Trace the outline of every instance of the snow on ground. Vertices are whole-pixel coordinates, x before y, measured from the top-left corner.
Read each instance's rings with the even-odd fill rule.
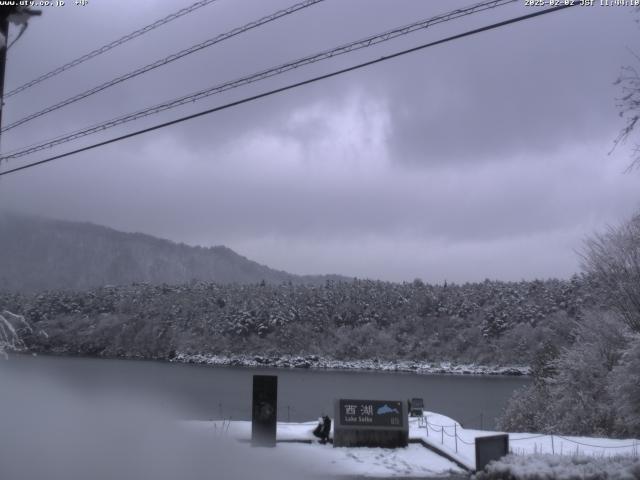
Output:
[[[616,439],[551,435],[524,433],[509,433],[509,443],[511,451],[517,455],[525,455],[545,453],[552,453],[556,455],[579,455],[599,457],[612,457],[621,456],[640,457],[640,441],[636,439]],[[447,453],[471,469],[475,469],[475,438],[499,434],[504,432],[500,432],[466,429],[449,417],[431,412],[426,412],[424,419],[417,420],[410,423],[410,438],[420,438],[427,443]]]
[[[241,446],[253,455],[269,455],[271,462],[284,464],[303,463],[303,473],[337,476],[401,477],[447,476],[451,473],[460,473],[464,471],[454,463],[417,444],[411,444],[406,448],[393,449],[373,448],[333,448],[332,444],[321,445],[311,433],[318,422],[292,423],[277,423],[277,438],[279,442],[274,449],[252,449],[248,441],[251,435],[251,423],[247,421],[189,421],[182,424],[187,428],[201,433],[204,431],[213,440],[221,436],[241,440]],[[286,440],[310,441],[313,443],[288,443]]]
[[[452,472],[459,473],[463,471],[458,465],[416,443],[411,443],[407,449],[351,448],[333,448],[331,444],[320,445],[312,433],[318,421],[302,423],[289,423],[279,422],[277,426],[277,446],[272,450],[275,461],[291,459],[304,459],[304,464],[312,472],[320,471],[329,475],[364,475],[374,477],[418,477],[445,475]],[[532,434],[526,433],[509,433],[510,447],[515,455],[525,455],[547,453],[569,456],[617,457],[624,456],[639,458],[640,442],[636,439],[615,439]],[[432,412],[425,412],[423,418],[409,418],[410,439],[419,440],[447,454],[470,470],[475,470],[475,438],[494,435],[500,432],[466,429],[449,417]],[[187,428],[205,432],[212,437],[225,437],[243,441],[244,448],[250,449],[251,423],[247,421],[189,421],[182,424]],[[284,443],[293,441],[310,443]]]
[[[581,456],[563,456],[548,454],[536,454],[538,455],[517,456],[511,455],[499,461],[493,462],[487,466],[486,471],[477,476],[477,480],[486,480],[510,478],[515,478],[523,480],[546,480],[550,479],[559,480],[594,479],[625,480],[640,479],[640,460],[628,457],[600,458]]]

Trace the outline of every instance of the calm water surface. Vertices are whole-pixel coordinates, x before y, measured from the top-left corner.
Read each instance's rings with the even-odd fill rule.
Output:
[[[206,419],[217,418],[250,419],[252,374],[276,374],[279,379],[279,421],[306,421],[315,419],[323,413],[332,414],[333,400],[337,398],[356,398],[402,400],[412,397],[422,397],[428,410],[451,416],[468,427],[478,427],[493,428],[497,417],[514,391],[530,382],[529,378],[500,376],[424,375],[405,373],[345,371],[261,369],[221,367],[141,361],[42,356],[12,356],[8,361],[0,360],[0,386],[4,375],[19,379],[26,385],[31,379],[44,378],[53,386],[63,388],[73,395],[101,397],[116,393],[124,393],[138,399],[152,399],[154,403],[173,411],[177,417],[187,419]]]

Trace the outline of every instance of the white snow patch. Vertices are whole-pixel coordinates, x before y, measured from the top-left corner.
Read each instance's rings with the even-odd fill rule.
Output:
[[[277,446],[274,450],[274,462],[278,459],[304,458],[310,473],[317,472],[340,475],[364,475],[373,477],[443,475],[453,472],[460,473],[464,470],[454,463],[418,444],[410,444],[408,448],[390,449],[364,448],[333,448],[330,444],[320,445],[312,433],[318,421],[300,423],[277,422]],[[532,458],[532,469],[536,468],[535,454],[554,452],[557,457],[575,458],[576,454],[594,458],[639,458],[640,442],[636,439],[617,439],[563,436],[525,433],[509,433],[510,447],[516,456],[524,458],[517,464],[527,465],[528,459]],[[415,440],[420,440],[447,454],[470,470],[475,470],[475,439],[504,432],[466,429],[450,417],[432,412],[425,412],[422,418],[409,418],[409,438]],[[186,428],[206,433],[212,437],[221,436],[243,441],[248,449],[251,432],[251,421],[188,421],[181,424]],[[281,442],[294,441],[311,441],[310,444]]]
[[[600,458],[580,456],[566,457],[568,456],[548,455],[535,455],[519,456],[511,455],[499,461],[491,462],[482,474],[477,477],[481,479],[506,478],[515,478],[523,480],[538,480],[547,479],[564,480],[589,479],[630,480],[640,478],[640,460],[632,458]]]
[[[570,456],[581,455],[602,458],[627,456],[628,457],[639,458],[640,443],[639,439],[613,439],[597,437],[581,437],[509,432],[509,443],[511,451],[516,455],[526,456],[543,453],[554,454],[558,456]],[[470,469],[475,470],[475,439],[480,437],[494,435],[506,432],[466,429],[459,423],[449,417],[431,412],[425,412],[425,417],[418,422],[410,422],[410,438],[419,438],[447,453]]]
[[[454,463],[417,444],[411,444],[406,448],[391,449],[375,448],[335,448],[330,444],[320,444],[312,433],[317,421],[300,423],[277,423],[277,444],[275,448],[265,449],[271,457],[272,462],[290,463],[297,458],[303,465],[303,473],[336,476],[348,475],[374,477],[410,477],[441,476],[454,472],[459,473],[464,471]],[[247,421],[187,421],[180,424],[192,431],[204,432],[213,439],[219,436],[225,436],[242,441],[244,447],[250,450],[251,423]],[[311,441],[311,443],[283,443],[290,440]]]

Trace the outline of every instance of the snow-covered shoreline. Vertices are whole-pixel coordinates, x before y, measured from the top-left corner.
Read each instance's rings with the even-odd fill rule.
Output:
[[[469,364],[453,364],[449,362],[438,362],[397,361],[395,362],[374,360],[336,360],[313,355],[305,356],[288,356],[236,355],[232,356],[222,355],[188,354],[179,352],[169,361],[180,363],[202,364],[216,366],[232,366],[258,368],[266,367],[273,368],[297,368],[335,370],[359,370],[389,372],[405,372],[421,374],[489,375],[500,375],[521,376],[530,375],[530,366],[493,366]]]

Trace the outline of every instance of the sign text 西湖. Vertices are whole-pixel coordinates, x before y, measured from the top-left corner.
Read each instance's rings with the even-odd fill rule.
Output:
[[[402,403],[398,401],[351,400],[342,398],[339,402],[340,418],[340,424],[347,426],[355,426],[404,427]]]

